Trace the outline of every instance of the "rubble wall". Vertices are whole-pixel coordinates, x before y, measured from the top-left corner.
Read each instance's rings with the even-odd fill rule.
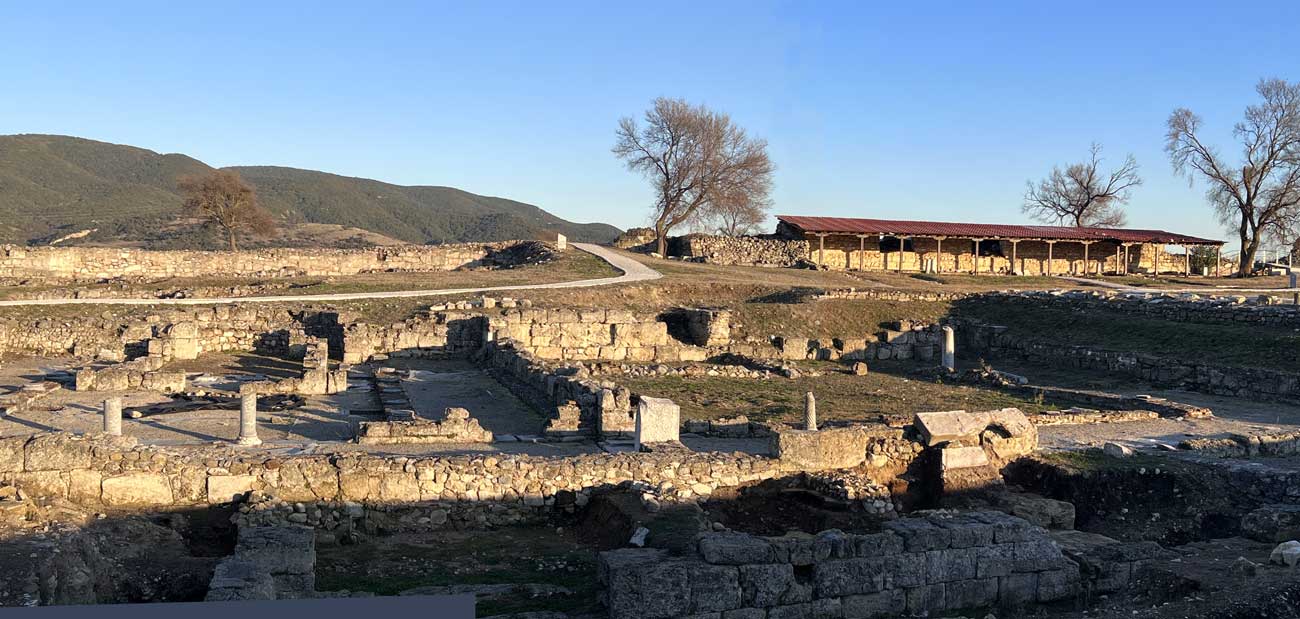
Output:
[[[492,264],[491,255],[525,242],[508,241],[485,244],[416,245],[354,249],[283,248],[245,251],[160,251],[125,248],[0,246],[0,277],[55,280],[150,279],[227,276],[235,277],[335,276],[387,271],[432,272]]]
[[[627,549],[602,552],[599,559],[599,578],[610,619],[662,619],[687,616],[782,617],[830,617],[859,618],[933,614],[993,606],[1015,607],[1068,599],[1079,594],[1081,579],[1080,569],[1044,531],[1021,519],[996,512],[976,512],[968,514],[888,521],[879,534],[847,534],[833,529],[811,537],[761,537],[738,533],[711,533],[699,537],[694,555],[672,557],[658,549]]]

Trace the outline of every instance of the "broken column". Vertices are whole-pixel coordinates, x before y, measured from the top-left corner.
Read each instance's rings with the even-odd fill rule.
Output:
[[[122,436],[122,413],[123,403],[122,398],[118,396],[106,398],[103,402],[103,429],[104,433],[114,436]]]
[[[635,424],[634,443],[636,451],[641,451],[643,445],[650,443],[675,442],[679,441],[680,421],[680,407],[670,399],[646,397],[642,396],[638,402],[635,415]]]
[[[256,416],[257,412],[257,394],[253,392],[241,393],[240,424],[240,429],[237,444],[248,446],[260,445],[261,441],[257,436]]]
[[[809,391],[805,393],[805,430],[810,431],[817,431],[816,400],[813,392]]]
[[[943,337],[941,345],[941,361],[944,369],[949,372],[955,372],[955,332],[952,326],[946,325],[942,327]]]
[[[559,250],[563,250],[567,249],[567,237],[563,234],[557,232],[556,239],[556,245]]]

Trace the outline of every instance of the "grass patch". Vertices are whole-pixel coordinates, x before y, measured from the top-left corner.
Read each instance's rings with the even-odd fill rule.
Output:
[[[999,391],[966,385],[941,384],[874,370],[865,377],[842,373],[836,363],[817,363],[800,366],[826,371],[822,376],[793,379],[773,378],[765,380],[725,377],[672,377],[620,378],[619,383],[642,395],[669,398],[680,405],[683,418],[705,420],[744,415],[753,421],[797,421],[802,419],[804,394],[811,390],[817,398],[819,420],[876,421],[883,415],[909,415],[918,412],[962,409],[981,410],[1016,407],[1029,414],[1055,408],[1033,400]],[[892,367],[882,361],[876,363],[892,371],[899,370],[905,366]]]
[[[512,527],[487,532],[449,531],[425,534],[402,534],[385,538],[374,538],[357,545],[320,547],[317,551],[317,588],[326,591],[344,590],[373,592],[378,595],[393,595],[415,587],[476,584],[513,584],[542,583],[569,588],[574,594],[543,597],[511,596],[479,601],[476,608],[479,616],[524,612],[549,611],[572,613],[584,613],[597,611],[596,552],[566,534],[547,527]]]
[[[967,299],[953,305],[953,313],[1008,327],[1015,334],[1065,346],[1082,346],[1114,352],[1135,352],[1218,365],[1261,368],[1289,372],[1300,372],[1300,332],[1290,328],[1229,324],[1200,324],[1141,317],[1102,309],[1083,312],[1018,303],[1014,305],[983,299]]]

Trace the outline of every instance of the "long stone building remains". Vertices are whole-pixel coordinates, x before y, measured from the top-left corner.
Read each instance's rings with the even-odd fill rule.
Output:
[[[791,266],[804,261],[824,268],[853,270],[946,273],[1046,275],[1139,274],[1167,273],[1192,275],[1191,250],[1197,247],[1213,247],[1218,255],[1223,242],[1164,231],[1084,227],[977,224],[824,217],[780,216],[776,234],[744,237],[693,235],[671,239],[669,254],[716,264]],[[1220,259],[1210,274],[1221,274],[1231,267]],[[1166,246],[1182,246],[1183,253],[1169,253]]]

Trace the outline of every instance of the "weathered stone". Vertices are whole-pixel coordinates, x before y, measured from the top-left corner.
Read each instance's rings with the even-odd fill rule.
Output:
[[[171,486],[166,476],[155,473],[129,473],[124,475],[103,478],[102,483],[102,500],[104,504],[112,506],[146,506],[161,507],[170,505],[174,499]]]

